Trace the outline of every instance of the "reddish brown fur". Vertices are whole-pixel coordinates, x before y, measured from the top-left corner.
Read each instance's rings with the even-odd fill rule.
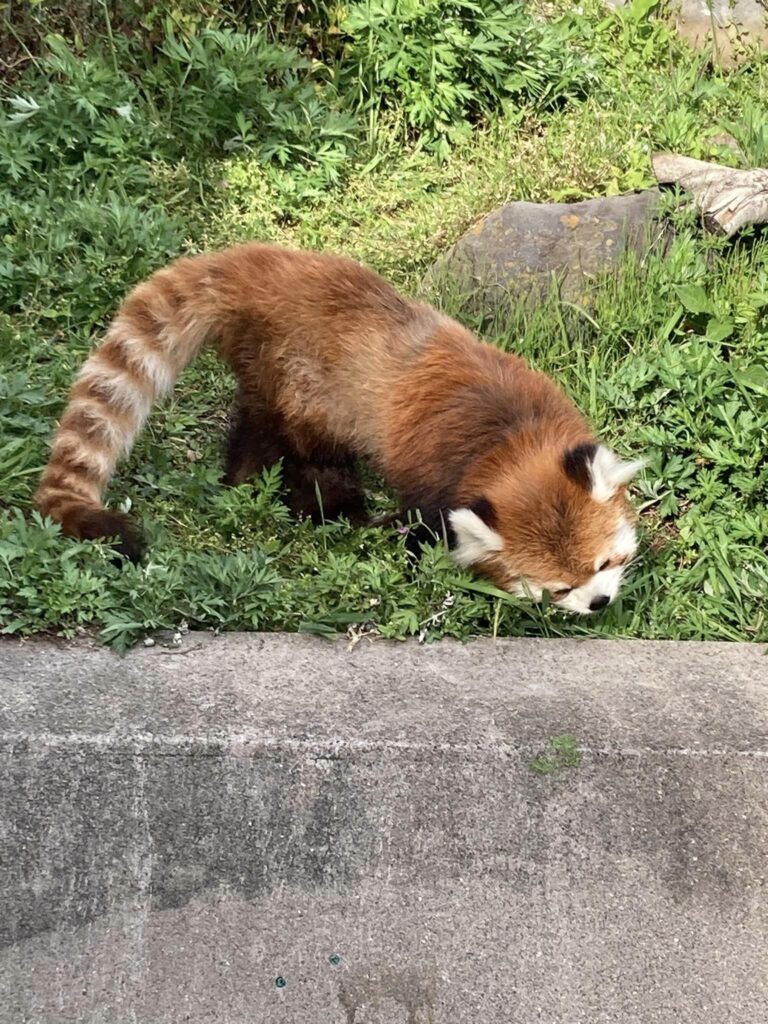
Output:
[[[564,478],[555,437],[551,446],[518,463],[507,457],[512,443],[508,442],[496,455],[485,476],[474,481],[474,488],[484,494],[496,510],[497,530],[505,539],[504,559],[489,559],[486,571],[505,590],[521,577],[537,580],[558,580],[571,589],[581,587],[594,575],[596,563],[605,547],[607,536],[606,524],[617,521],[622,514],[629,522],[634,516],[621,492],[603,506],[590,499],[589,492]],[[529,513],[535,507],[539,513],[533,522]],[[509,565],[515,565],[514,573],[510,572]],[[494,462],[499,472],[494,474]]]
[[[124,519],[103,509],[102,496],[120,453],[131,445],[153,400],[167,389],[205,341],[211,340],[239,379],[239,411],[227,459],[227,479],[237,483],[283,454],[298,511],[310,511],[304,498],[316,480],[328,488],[334,512],[359,501],[350,461],[357,456],[370,457],[409,507],[420,507],[427,518],[484,496],[492,503],[504,541],[539,578],[569,576],[575,583],[587,572],[624,498],[600,512],[583,489],[565,478],[560,461],[566,448],[593,439],[587,423],[551,380],[527,368],[523,361],[478,341],[469,332],[428,305],[405,299],[372,272],[344,258],[254,244],[176,262],[140,285],[127,297],[100,348],[91,356],[71,392],[37,496],[38,505],[74,536],[121,534],[131,555],[134,540]],[[501,559],[493,559],[484,567],[502,585],[510,573]],[[550,510],[541,522],[530,523],[531,502]],[[568,524],[568,551],[563,550],[563,524]]]

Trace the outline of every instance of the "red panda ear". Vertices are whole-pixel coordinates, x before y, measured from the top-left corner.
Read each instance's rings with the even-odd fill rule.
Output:
[[[601,445],[597,450],[590,466],[592,481],[592,497],[599,502],[605,502],[609,500],[628,484],[631,479],[644,467],[644,460],[637,460],[630,462],[624,462],[610,450]]]
[[[486,515],[496,516],[491,503],[481,499],[479,505],[477,499],[471,507],[467,506],[449,511],[448,518],[455,542],[453,546],[453,558],[463,567],[467,567],[483,560],[493,553],[503,550],[503,540],[496,530],[479,515],[477,509]]]
[[[495,507],[486,497],[480,497],[469,503],[467,507],[491,529],[496,529],[498,521]]]
[[[587,491],[591,491],[593,484],[591,468],[598,449],[597,443],[583,443],[565,452],[563,459],[563,468],[567,477],[578,486]]]
[[[570,480],[585,490],[589,491],[594,499],[599,502],[605,502],[609,500],[635,476],[644,465],[643,459],[625,463],[606,447],[592,443],[583,443],[565,452],[563,459],[563,469]]]

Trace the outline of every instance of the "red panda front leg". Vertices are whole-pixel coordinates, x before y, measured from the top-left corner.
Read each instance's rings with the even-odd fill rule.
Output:
[[[449,509],[431,505],[417,507],[406,501],[397,511],[369,517],[366,521],[368,527],[385,528],[397,525],[400,532],[404,534],[404,548],[416,562],[420,559],[423,546],[432,546],[445,540],[449,548],[455,547],[455,537],[449,521]]]
[[[423,546],[434,546],[444,540],[449,548],[454,547],[455,541],[448,517],[449,508],[441,508],[437,506],[426,504],[417,508],[410,505],[399,516],[406,528],[404,544],[406,550],[413,559],[420,560]]]

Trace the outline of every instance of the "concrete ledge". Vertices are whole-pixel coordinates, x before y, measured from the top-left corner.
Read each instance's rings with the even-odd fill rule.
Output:
[[[181,651],[138,650],[121,660],[104,650],[39,643],[0,645],[0,892],[0,1022],[125,1024],[534,1024],[744,1024],[768,1019],[768,662],[763,647],[721,644],[522,640],[429,646],[329,643],[303,637],[234,635],[223,638],[188,636]],[[565,733],[577,739],[582,762],[571,767],[533,760]]]

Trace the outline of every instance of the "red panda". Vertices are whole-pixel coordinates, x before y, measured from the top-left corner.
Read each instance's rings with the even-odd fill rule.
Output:
[[[225,460],[224,483],[239,484],[282,457],[291,506],[297,514],[316,514],[318,488],[326,517],[363,514],[362,494],[355,472],[355,459],[367,457],[400,497],[404,510],[419,510],[423,521],[437,531],[445,523],[457,563],[483,573],[502,589],[540,599],[546,589],[558,607],[582,614],[601,609],[617,595],[624,568],[637,546],[625,487],[642,463],[624,462],[598,443],[582,415],[546,375],[530,370],[523,360],[483,342],[428,304],[406,299],[379,276],[348,258],[253,243],[176,261],[137,286],[126,299],[100,345],[86,361],[73,386],[35,497],[39,509],[61,524],[63,533],[82,538],[117,537],[121,553],[135,560],[142,554],[141,535],[128,515],[106,509],[101,499],[120,456],[129,450],[153,406],[207,341],[237,375],[236,407]]]

